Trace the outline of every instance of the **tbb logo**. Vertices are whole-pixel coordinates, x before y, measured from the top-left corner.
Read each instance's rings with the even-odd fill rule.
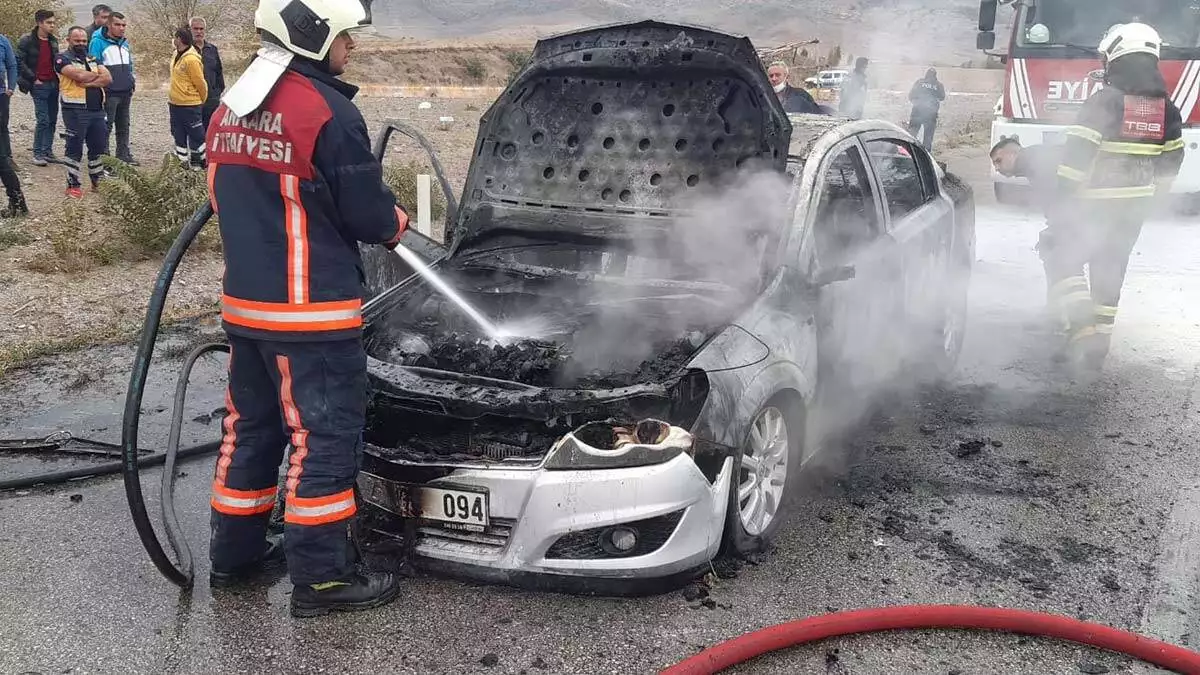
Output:
[[[1124,103],[1124,112],[1122,120],[1122,135],[1126,138],[1137,140],[1145,140],[1160,141],[1165,135],[1165,123],[1166,101],[1161,98],[1133,96],[1126,96]]]
[[[1162,124],[1125,120],[1124,127],[1126,134],[1137,134],[1135,135],[1148,134],[1161,135],[1164,130]]]

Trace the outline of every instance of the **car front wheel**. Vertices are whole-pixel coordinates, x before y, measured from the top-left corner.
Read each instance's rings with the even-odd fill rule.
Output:
[[[792,488],[796,483],[801,459],[802,433],[797,406],[784,399],[776,399],[761,408],[754,417],[740,454],[740,463],[734,466],[726,518],[724,554],[745,555],[763,550],[773,538],[792,503]]]

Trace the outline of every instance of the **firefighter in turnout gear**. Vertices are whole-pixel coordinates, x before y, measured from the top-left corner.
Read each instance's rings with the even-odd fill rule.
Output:
[[[383,182],[382,167],[372,154],[366,124],[351,100],[358,89],[339,80],[354,44],[351,30],[371,24],[370,0],[260,0],[254,21],[264,43],[244,75],[224,95],[207,131],[208,180],[213,208],[218,213],[226,263],[221,313],[231,348],[224,434],[212,487],[211,586],[220,588],[247,580],[268,564],[285,557],[292,583],[291,613],[301,617],[380,606],[396,596],[399,580],[390,573],[356,571],[350,529],[357,507],[355,492],[367,403],[367,368],[362,336],[363,271],[358,242],[395,247],[409,221]],[[268,520],[278,497],[285,501],[283,548],[267,535]],[[277,495],[277,473],[290,442],[285,495]]]
[[[1161,40],[1156,30],[1146,24],[1130,23],[1111,27],[1100,42],[1099,51],[1105,70],[1105,87],[1085,101],[1074,125],[1068,128],[1062,161],[1058,168],[1059,198],[1055,203],[1060,212],[1053,220],[1055,245],[1047,264],[1053,295],[1068,320],[1066,356],[1085,372],[1098,372],[1107,356],[1129,257],[1157,195],[1166,196],[1184,158],[1181,113],[1172,101],[1158,67]]]

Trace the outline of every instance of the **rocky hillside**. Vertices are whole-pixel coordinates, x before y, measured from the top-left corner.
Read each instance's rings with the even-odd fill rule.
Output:
[[[817,37],[826,45],[842,44],[844,54],[865,55],[881,61],[958,65],[981,56],[974,48],[978,0],[390,0],[376,3],[379,25],[390,34],[424,40],[468,39],[526,40],[587,25],[650,18],[705,25],[750,36],[760,48]]]

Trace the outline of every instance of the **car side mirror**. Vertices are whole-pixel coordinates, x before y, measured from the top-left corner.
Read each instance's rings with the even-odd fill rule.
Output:
[[[834,283],[854,279],[856,275],[856,268],[852,265],[840,265],[820,270],[815,276],[812,284],[817,288],[821,288]]]

